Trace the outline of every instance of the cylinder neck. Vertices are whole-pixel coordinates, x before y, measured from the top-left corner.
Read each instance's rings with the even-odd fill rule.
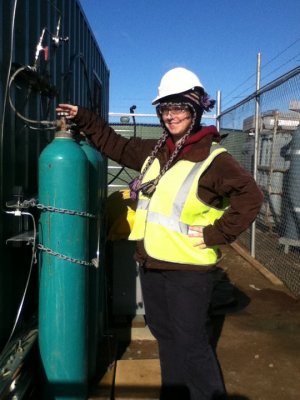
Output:
[[[70,132],[66,130],[60,130],[55,133],[55,138],[72,138],[72,136],[71,132]]]
[[[55,138],[72,138],[72,134],[71,133],[68,129],[67,123],[66,119],[64,115],[61,115],[61,117],[57,125],[59,129],[55,134]]]

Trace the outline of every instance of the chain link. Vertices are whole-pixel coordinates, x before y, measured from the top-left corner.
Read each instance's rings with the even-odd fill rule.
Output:
[[[18,209],[22,209],[32,207],[36,207],[41,210],[46,210],[50,212],[54,212],[66,214],[71,215],[77,215],[90,218],[96,218],[96,216],[90,213],[71,210],[50,206],[46,206],[42,204],[36,202],[35,198],[23,201],[13,205],[13,207],[17,207]],[[94,264],[93,262],[83,261],[85,260],[80,260],[58,253],[51,249],[46,247],[41,244],[37,244],[36,248],[49,254],[57,257],[64,260],[81,265],[88,266],[93,266]],[[36,253],[35,256],[35,262],[36,264]]]
[[[25,207],[23,208],[32,207],[36,207],[41,210],[46,210],[46,211],[59,213],[71,215],[76,215],[85,217],[90,218],[95,218],[97,217],[93,214],[86,212],[65,209],[63,208],[59,208],[51,206],[46,206],[40,203],[36,203],[35,199],[30,199],[32,200],[25,200],[23,203],[19,204],[20,208]]]
[[[43,244],[38,244],[37,247],[40,250],[46,252],[46,253],[64,260],[81,265],[87,266],[91,266],[95,265],[91,262],[88,262],[83,260],[79,260],[56,252],[53,250],[42,245]]]

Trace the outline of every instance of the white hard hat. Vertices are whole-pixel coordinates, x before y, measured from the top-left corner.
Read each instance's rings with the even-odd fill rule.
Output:
[[[197,76],[192,72],[186,69],[181,67],[177,67],[168,71],[162,78],[160,84],[158,88],[158,95],[152,102],[152,104],[156,104],[161,99],[168,96],[185,92],[196,87],[204,88],[201,82]]]

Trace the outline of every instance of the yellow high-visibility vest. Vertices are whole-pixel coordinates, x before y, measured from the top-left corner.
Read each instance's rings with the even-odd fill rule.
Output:
[[[206,204],[199,199],[197,194],[199,178],[209,166],[215,157],[227,149],[213,143],[209,157],[203,161],[197,163],[185,160],[180,160],[162,176],[151,199],[140,193],[133,228],[128,240],[143,240],[147,254],[153,258],[163,261],[197,265],[212,265],[217,262],[218,252],[216,246],[203,249],[194,246],[200,239],[187,236],[189,226],[199,225],[204,227],[213,223],[223,215],[225,208],[217,209]],[[157,177],[160,170],[159,162],[156,158],[145,175],[143,182],[147,182]]]

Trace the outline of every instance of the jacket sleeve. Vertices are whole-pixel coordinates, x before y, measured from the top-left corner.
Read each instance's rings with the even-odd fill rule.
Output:
[[[113,128],[111,128],[105,120],[96,114],[85,108],[79,106],[78,112],[74,120],[79,129],[85,133],[99,151],[107,157],[117,162],[122,165],[135,170],[140,171],[144,161],[150,153],[156,141],[138,138],[126,138],[116,133]]]
[[[207,172],[203,183],[208,182],[211,189],[219,196],[225,197],[229,199],[229,206],[224,213],[223,216],[212,225],[205,227],[203,231],[205,244],[209,246],[231,243],[243,232],[248,228],[255,219],[260,209],[263,202],[263,195],[252,176],[245,170],[241,166],[229,153],[223,153],[216,158]]]

